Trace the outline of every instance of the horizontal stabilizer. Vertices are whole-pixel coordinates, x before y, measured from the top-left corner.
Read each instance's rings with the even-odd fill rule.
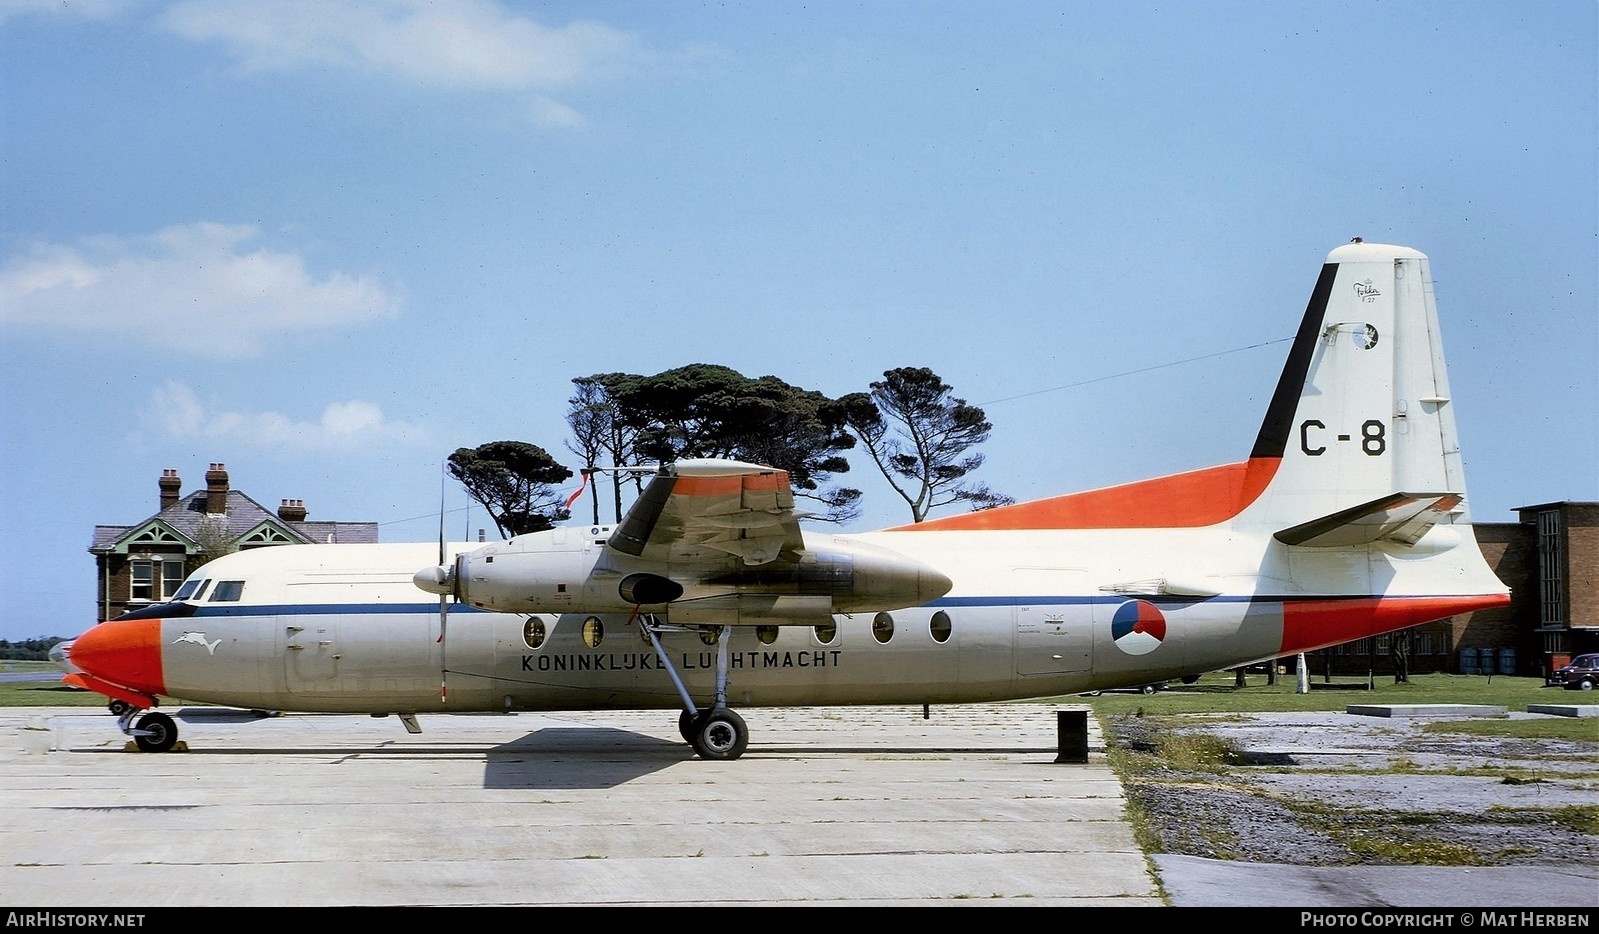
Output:
[[[1382,498],[1279,531],[1274,537],[1285,544],[1312,547],[1343,546],[1369,544],[1384,540],[1413,545],[1463,501],[1458,493],[1394,493]]]

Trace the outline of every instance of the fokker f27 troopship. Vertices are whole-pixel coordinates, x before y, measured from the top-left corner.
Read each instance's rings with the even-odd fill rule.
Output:
[[[234,553],[204,565],[167,601],[94,626],[73,643],[68,683],[107,695],[140,749],[164,752],[178,739],[174,720],[154,709],[162,698],[277,711],[395,714],[414,732],[418,713],[676,708],[681,735],[703,759],[739,758],[750,734],[736,708],[984,702],[1062,695],[1174,679],[1322,648],[1508,602],[1508,591],[1483,560],[1465,509],[1465,483],[1427,256],[1410,248],[1353,241],[1327,255],[1249,458],[1238,463],[859,534],[802,531],[785,471],[736,461],[700,460],[662,464],[617,526],[570,525],[489,544],[286,545]]]

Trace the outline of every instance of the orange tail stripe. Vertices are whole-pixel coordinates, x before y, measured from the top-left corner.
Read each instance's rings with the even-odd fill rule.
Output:
[[[1284,607],[1281,655],[1297,654],[1430,622],[1463,613],[1506,606],[1511,602],[1508,593],[1451,597],[1371,598],[1356,600],[1315,600],[1290,602]]]
[[[1246,462],[1211,468],[1113,487],[994,508],[897,527],[889,531],[1091,529],[1106,528],[1178,528],[1203,527],[1227,521],[1257,499],[1276,472],[1281,459],[1260,457]]]

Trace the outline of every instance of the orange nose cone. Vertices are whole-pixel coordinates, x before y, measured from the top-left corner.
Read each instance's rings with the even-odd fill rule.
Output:
[[[165,688],[161,657],[160,633],[161,621],[157,619],[104,622],[88,630],[73,642],[71,653],[72,662],[80,669],[96,678],[152,695],[165,694]]]

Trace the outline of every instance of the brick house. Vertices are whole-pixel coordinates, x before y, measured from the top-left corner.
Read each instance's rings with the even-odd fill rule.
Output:
[[[132,526],[96,525],[89,551],[95,556],[97,577],[96,619],[103,620],[168,599],[189,574],[212,558],[236,550],[285,544],[377,542],[377,522],[308,521],[304,501],[284,499],[275,514],[241,492],[231,489],[225,464],[211,463],[205,475],[206,488],[184,495],[178,471],[167,468],[159,479],[159,511]]]

